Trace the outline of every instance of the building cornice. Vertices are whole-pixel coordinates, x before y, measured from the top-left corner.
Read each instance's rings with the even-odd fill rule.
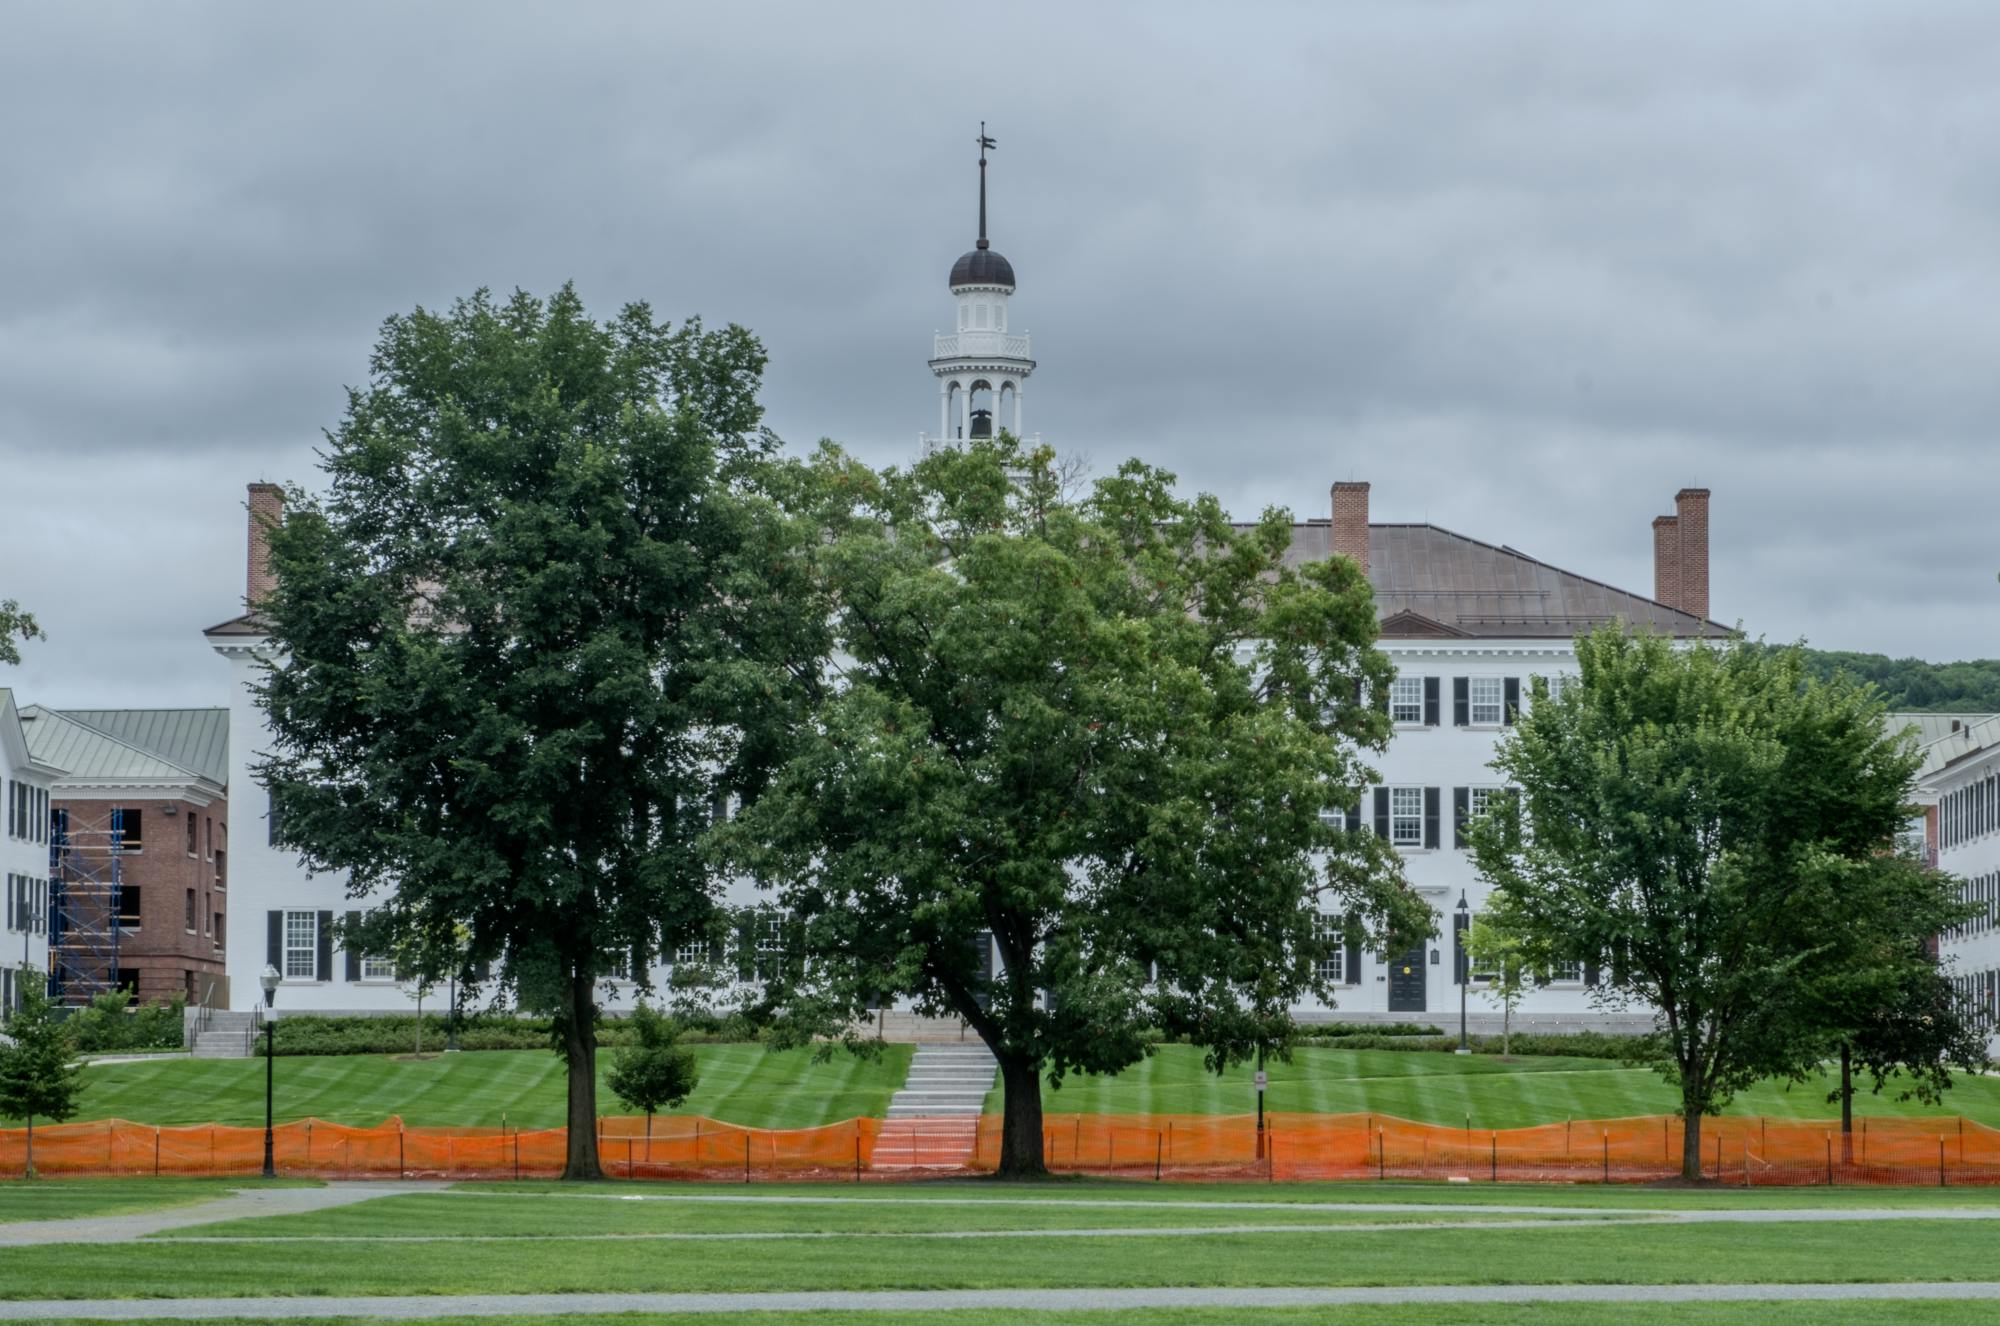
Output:
[[[1465,638],[1429,638],[1395,639],[1377,640],[1377,647],[1387,653],[1410,657],[1466,658],[1473,657],[1558,659],[1575,657],[1574,643],[1568,639],[1539,641],[1528,640],[1502,641]]]
[[[63,777],[51,791],[55,801],[74,800],[88,801],[109,800],[168,800],[181,801],[197,807],[205,807],[223,798],[226,791],[178,781],[160,780]]]
[[[955,357],[944,359],[932,359],[927,362],[934,375],[940,378],[964,372],[996,372],[1017,373],[1024,376],[1031,373],[1036,366],[1036,360],[1001,356],[987,356],[976,358]]]

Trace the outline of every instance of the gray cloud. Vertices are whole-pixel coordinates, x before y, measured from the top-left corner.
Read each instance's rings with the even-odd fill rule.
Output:
[[[49,3],[0,14],[0,388],[0,591],[34,605],[53,632],[5,682],[53,703],[219,703],[227,673],[197,632],[234,611],[241,591],[242,484],[256,478],[304,479],[385,314],[489,286],[544,291],[571,277],[598,310],[641,297],[666,316],[743,321],[767,340],[770,422],[796,445],[830,434],[880,463],[906,459],[936,416],[927,339],[951,314],[943,274],[972,236],[971,132],[982,117],[997,135],[992,232],[1021,275],[1014,322],[1037,339],[1029,427],[1105,466],[1138,453],[1248,513],[1269,502],[1317,515],[1335,476],[1373,480],[1378,519],[1429,519],[1643,591],[1651,583],[1649,522],[1687,482],[1714,488],[1714,610],[1774,637],[1940,658],[2000,655],[2000,550],[1990,533],[2000,268],[1994,256],[2000,99],[1987,67],[2000,19],[1988,4],[1703,6],[932,6],[66,6]]]

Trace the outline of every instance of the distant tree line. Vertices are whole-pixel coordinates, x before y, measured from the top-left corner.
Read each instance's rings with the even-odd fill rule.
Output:
[[[1893,659],[1882,654],[1806,649],[1800,655],[1809,672],[1822,681],[1843,673],[1872,684],[1891,711],[1928,712],[2000,712],[2000,658],[1934,663],[1911,657]]]

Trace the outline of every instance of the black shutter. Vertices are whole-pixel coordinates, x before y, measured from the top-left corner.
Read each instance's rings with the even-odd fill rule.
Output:
[[[1599,958],[1593,957],[1584,964],[1584,984],[1588,987],[1595,987],[1600,984],[1601,970]]]
[[[1440,726],[1440,679],[1435,676],[1426,676],[1424,680],[1423,692],[1424,696],[1423,722],[1427,726]]]
[[[349,983],[361,980],[361,951],[357,933],[362,913],[358,911],[346,911],[345,916],[345,927],[343,931],[344,969],[345,978]]]
[[[1469,816],[1469,787],[1455,787],[1453,804],[1454,824],[1454,848],[1463,849],[1467,846],[1465,834]]]
[[[756,914],[754,909],[745,908],[736,912],[734,919],[735,926],[736,966],[739,979],[747,982],[755,979],[755,930]]]
[[[1454,725],[1460,727],[1470,726],[1469,677],[1457,677],[1453,679],[1454,711]]]
[[[1469,954],[1467,948],[1467,933],[1471,916],[1466,911],[1453,911],[1453,922],[1454,984],[1465,984],[1469,975]]]
[[[1357,801],[1353,806],[1346,808],[1343,812],[1343,826],[1346,832],[1351,833],[1358,831],[1362,827],[1363,821],[1361,803]]]
[[[1344,984],[1357,986],[1361,980],[1361,929],[1356,915],[1350,914],[1345,929],[1345,951],[1343,968]]]
[[[283,913],[277,910],[267,911],[267,965],[274,967],[282,973],[284,969],[282,961],[282,939]]]
[[[333,913],[329,910],[317,911],[316,935],[317,941],[316,966],[316,979],[323,982],[332,981],[332,963],[331,958]]]
[[[1434,786],[1424,788],[1424,844],[1426,848],[1435,849],[1440,846],[1440,814],[1441,788]]]
[[[1517,721],[1520,705],[1520,678],[1507,676],[1504,680],[1504,701],[1503,722],[1510,725]]]
[[[1374,814],[1376,835],[1385,841],[1390,838],[1389,806],[1390,796],[1388,787],[1376,787],[1374,791]]]

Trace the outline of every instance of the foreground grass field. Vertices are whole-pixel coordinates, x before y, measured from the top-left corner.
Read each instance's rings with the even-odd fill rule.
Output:
[[[1875,1301],[1858,1303],[1623,1304],[1413,1305],[1247,1310],[1241,1308],[1112,1310],[1038,1312],[965,1310],[948,1313],[822,1311],[730,1314],[649,1314],[449,1317],[424,1319],[432,1326],[715,1326],[719,1319],[731,1326],[933,1326],[941,1320],[959,1326],[1227,1326],[1248,1322],[1263,1326],[1304,1326],[1336,1320],[1346,1326],[1545,1326],[1557,1314],[1597,1326],[1854,1326],[1970,1326],[1992,1320],[1992,1303]],[[288,1326],[376,1326],[380,1318],[287,1318]],[[43,1319],[48,1326],[109,1326],[89,1318]]]
[[[312,1117],[365,1126],[398,1114],[411,1126],[486,1126],[551,1127],[564,1121],[564,1072],[555,1054],[538,1051],[489,1051],[444,1055],[417,1061],[374,1055],[278,1058],[275,1106],[280,1119]],[[677,1113],[706,1115],[746,1126],[792,1128],[884,1113],[889,1098],[905,1078],[912,1047],[892,1044],[872,1062],[843,1053],[817,1064],[808,1051],[774,1053],[757,1044],[696,1045],[701,1084]],[[265,1066],[261,1060],[177,1060],[98,1065],[87,1068],[79,1119],[118,1118],[149,1124],[217,1123],[262,1126]],[[606,1114],[624,1110],[602,1079],[613,1056],[600,1054],[599,1109]]]
[[[1523,1127],[1575,1118],[1613,1118],[1676,1112],[1677,1095],[1653,1070],[1594,1059],[1524,1057],[1505,1062],[1497,1056],[1391,1051],[1347,1051],[1305,1046],[1289,1064],[1270,1062],[1266,1107],[1271,1111],[1376,1113],[1433,1123],[1491,1128]],[[1219,1078],[1203,1069],[1199,1050],[1169,1044],[1142,1063],[1112,1077],[1072,1076],[1058,1089],[1043,1089],[1044,1107],[1049,1113],[1237,1114],[1255,1111],[1252,1067],[1245,1066]],[[1959,1079],[1939,1108],[1863,1092],[1855,1100],[1856,1115],[1889,1116],[1955,1114],[2000,1127],[2000,1076]],[[1727,1113],[1825,1119],[1838,1111],[1826,1102],[1827,1084],[1814,1081],[1787,1090],[1782,1084],[1761,1084],[1736,1098]],[[989,1112],[1002,1108],[998,1089],[986,1098]]]
[[[1026,1187],[967,1183],[797,1190],[524,1185],[391,1196],[326,1212],[195,1227],[139,1242],[0,1248],[0,1298],[477,1293],[1198,1286],[1332,1286],[1891,1282],[1993,1279],[1990,1251],[1999,1222],[1946,1215],[1994,1206],[1991,1193],[1908,1193],[1910,1219],[1868,1218],[1868,1194],[1786,1194],[1513,1188],[1476,1192],[1444,1186],[1303,1185],[1226,1188],[1070,1183]],[[1720,1203],[1737,1211],[1774,1210],[1768,1223],[1660,1221],[1642,1213],[1711,1210]],[[1790,1220],[1781,1205],[1805,1197],[1832,1197],[1851,1219]],[[1305,1203],[1344,1203],[1366,1195],[1434,1208],[1391,1212],[1310,1211]],[[1557,1197],[1626,1199],[1643,1214],[1602,1221]],[[1548,1211],[1482,1211],[1503,1197]],[[1532,1226],[1486,1219],[1507,1214]]]

